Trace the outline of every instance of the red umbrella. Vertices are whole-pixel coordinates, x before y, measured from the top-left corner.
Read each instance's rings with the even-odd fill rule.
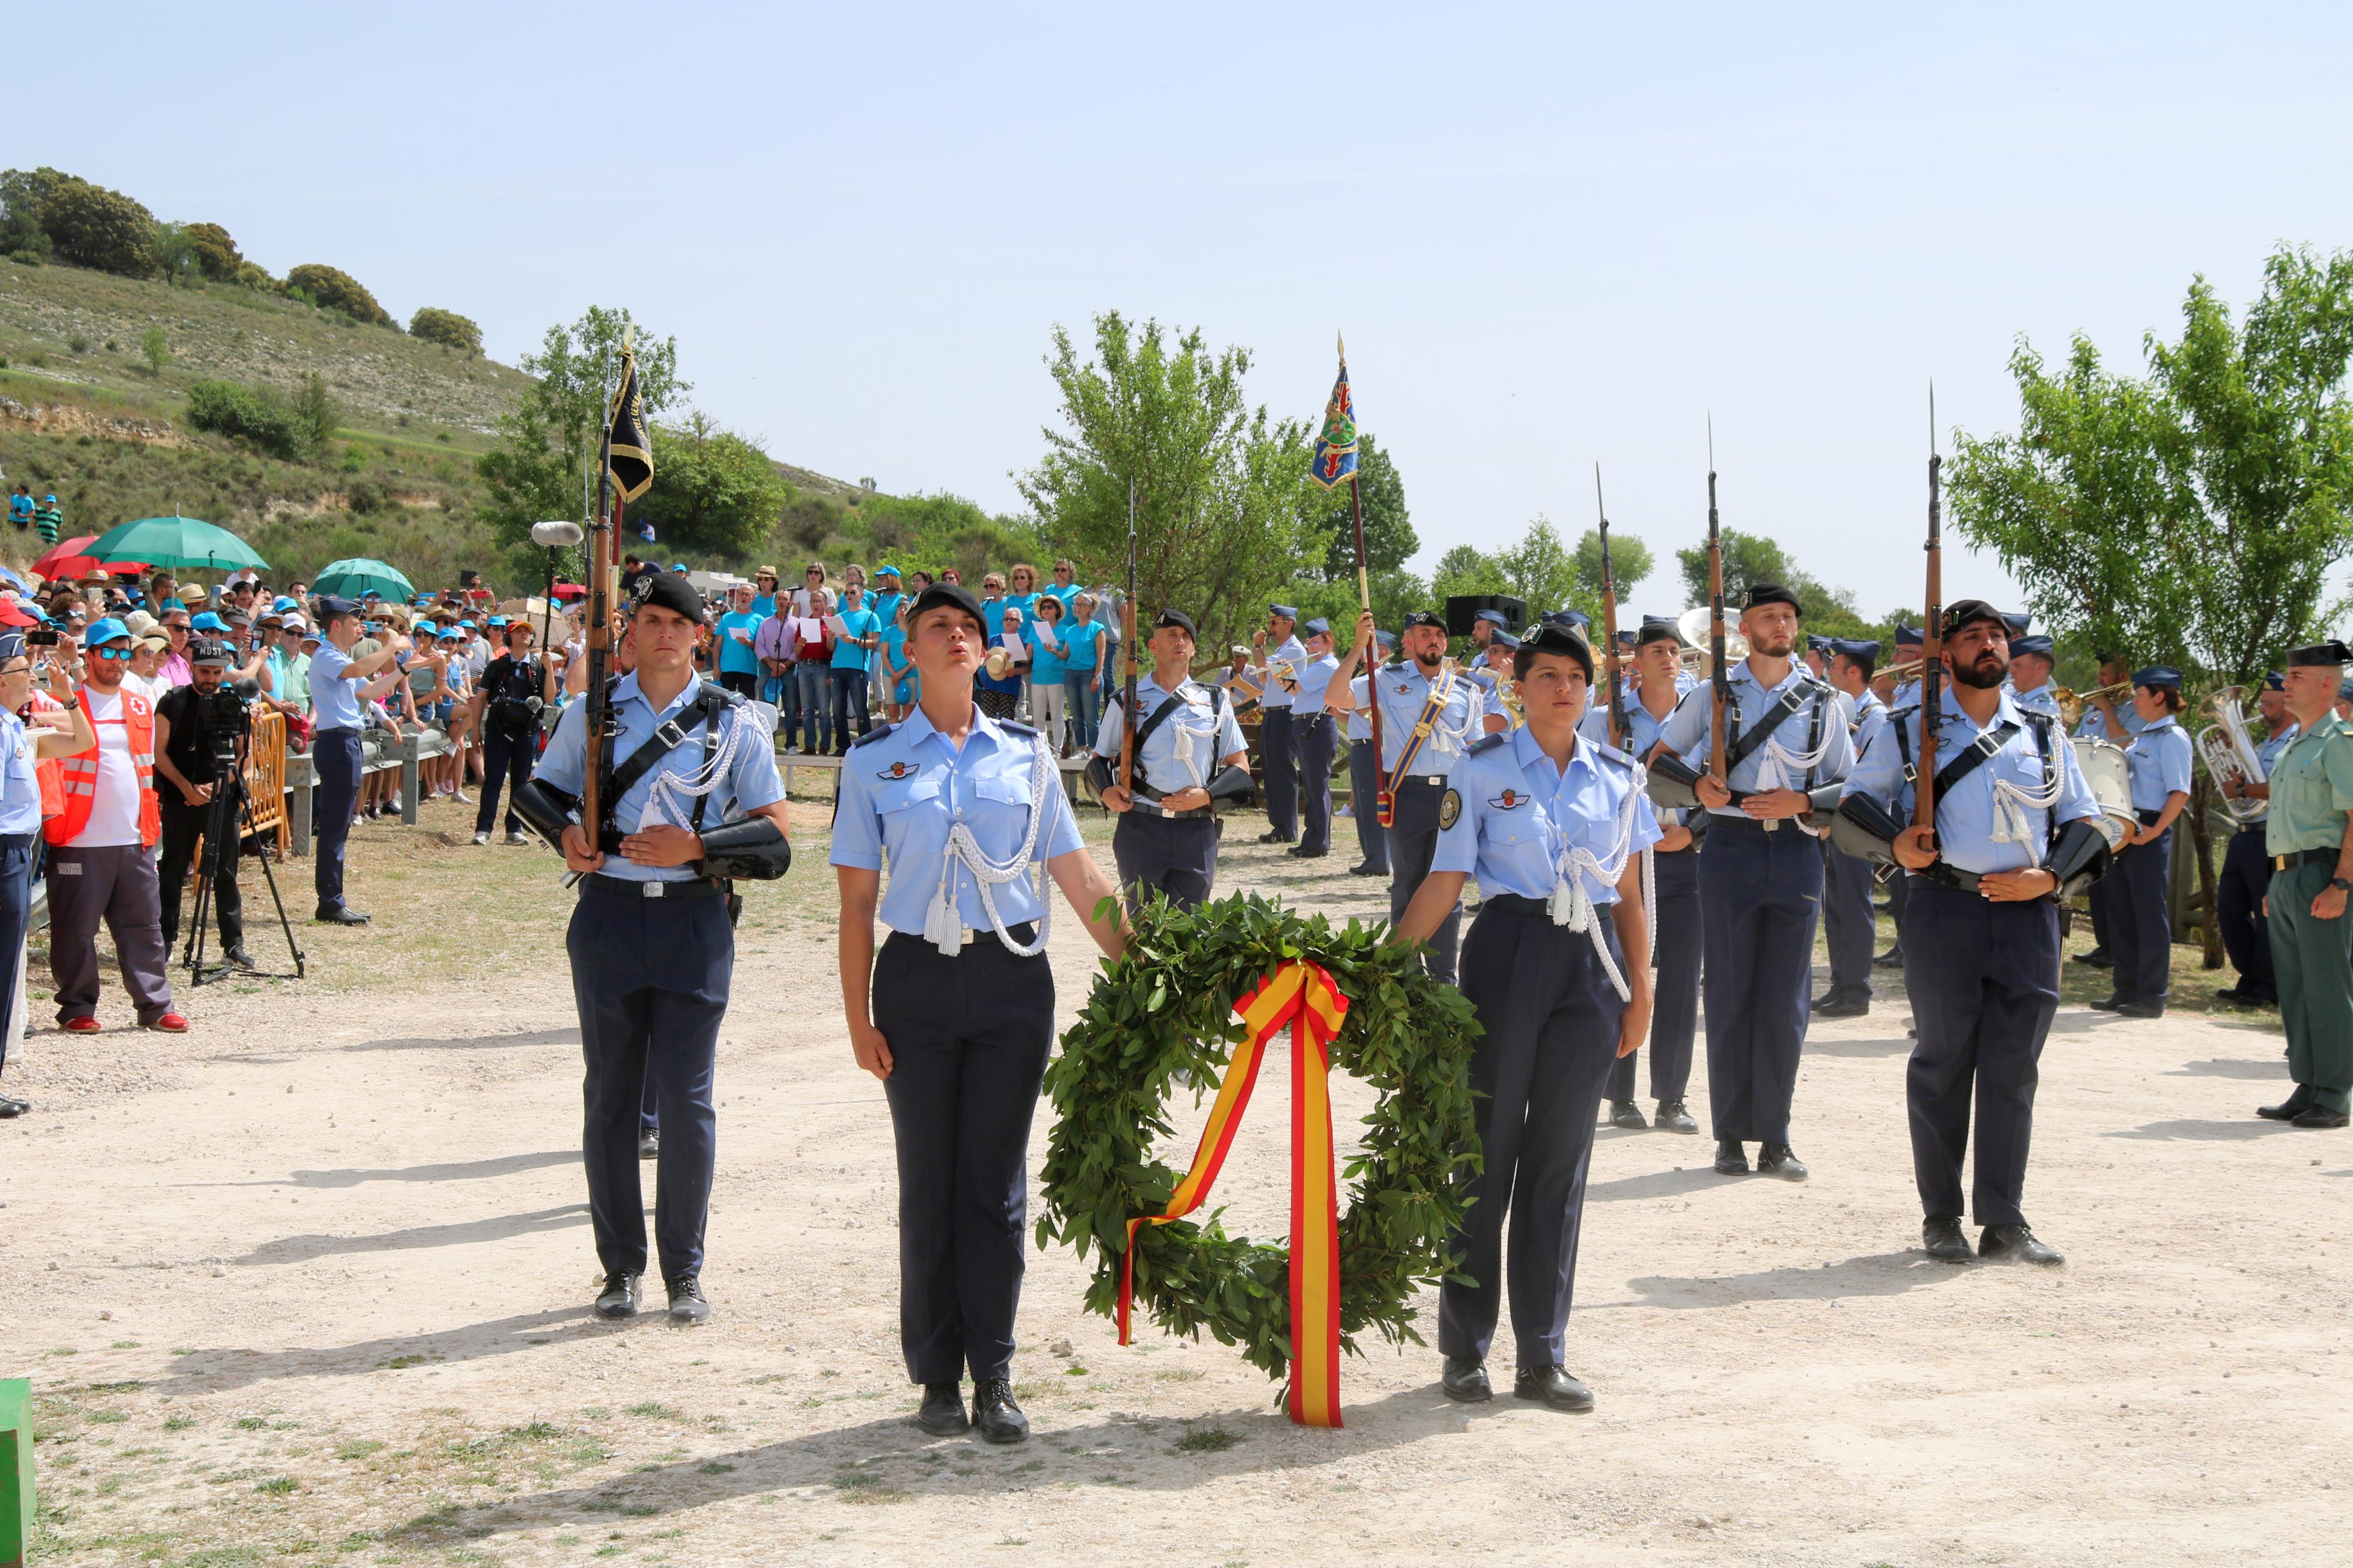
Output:
[[[552,593],[558,598],[570,598],[584,595],[588,592],[587,588],[580,584],[565,582],[557,582],[553,586]]]
[[[138,574],[149,570],[144,563],[122,562],[100,563],[83,552],[99,536],[86,535],[62,541],[37,558],[29,570],[50,582],[80,578],[104,572],[119,574]]]

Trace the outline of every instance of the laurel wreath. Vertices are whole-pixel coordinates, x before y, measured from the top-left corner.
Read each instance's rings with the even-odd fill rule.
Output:
[[[1349,1003],[1343,1029],[1328,1048],[1332,1068],[1369,1083],[1378,1093],[1360,1145],[1341,1173],[1349,1198],[1339,1225],[1342,1347],[1359,1355],[1356,1337],[1369,1328],[1392,1344],[1424,1342],[1413,1327],[1412,1296],[1450,1272],[1443,1241],[1468,1206],[1461,1178],[1480,1168],[1468,1068],[1476,1015],[1458,991],[1427,977],[1417,951],[1388,942],[1386,925],[1336,927],[1255,897],[1227,898],[1187,911],[1154,898],[1133,921],[1126,956],[1104,968],[1045,1080],[1058,1114],[1042,1173],[1039,1246],[1060,1240],[1098,1256],[1085,1306],[1113,1317],[1129,1218],[1163,1213],[1182,1173],[1152,1155],[1152,1141],[1174,1136],[1165,1109],[1177,1081],[1212,1094],[1243,1029],[1231,1006],[1284,960],[1307,960],[1326,969]],[[1291,1360],[1287,1242],[1261,1243],[1226,1233],[1215,1209],[1205,1219],[1140,1226],[1133,1277],[1135,1309],[1171,1332],[1197,1338],[1204,1329],[1279,1381]]]

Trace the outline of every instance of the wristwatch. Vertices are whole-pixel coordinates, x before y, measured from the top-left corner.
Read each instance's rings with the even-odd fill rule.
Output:
[[[2353,881],[2342,877],[2333,877],[2327,885],[2328,888],[2342,891],[2353,891]]]

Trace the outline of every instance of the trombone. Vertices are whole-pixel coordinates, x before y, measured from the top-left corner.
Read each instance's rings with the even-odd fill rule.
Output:
[[[2095,700],[2105,699],[2113,701],[2127,697],[2134,688],[2130,679],[2078,693],[2066,686],[2052,686],[2052,696],[2059,709],[2063,726],[2070,731],[2074,730],[2085,710]]]

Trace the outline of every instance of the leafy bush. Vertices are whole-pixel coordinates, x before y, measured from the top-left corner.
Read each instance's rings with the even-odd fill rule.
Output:
[[[209,223],[199,223],[185,226],[184,237],[204,277],[209,280],[226,282],[242,281],[241,269],[249,264],[244,260],[232,237],[220,226]]]
[[[142,339],[142,352],[153,370],[160,374],[173,358],[165,331],[159,324],[149,328]]]
[[[146,207],[122,194],[67,176],[52,189],[39,208],[39,222],[59,260],[130,278],[148,278],[155,273],[156,221]]]
[[[389,327],[398,331],[398,325],[363,285],[351,276],[336,268],[320,264],[305,264],[290,268],[286,280],[290,295],[299,289],[303,296],[319,306],[342,311],[361,322]]]
[[[40,207],[57,185],[71,178],[46,166],[35,171],[9,170],[0,175],[0,249],[8,252],[13,259],[36,265],[51,255],[51,243],[40,222]]]
[[[482,350],[481,331],[478,324],[463,315],[433,307],[422,307],[414,313],[408,329],[411,335],[422,341],[438,343],[472,355],[479,355]]]
[[[194,384],[189,390],[188,421],[195,428],[243,441],[261,452],[289,460],[299,460],[311,450],[311,430],[300,414],[266,389],[250,387],[232,383],[209,381]]]

